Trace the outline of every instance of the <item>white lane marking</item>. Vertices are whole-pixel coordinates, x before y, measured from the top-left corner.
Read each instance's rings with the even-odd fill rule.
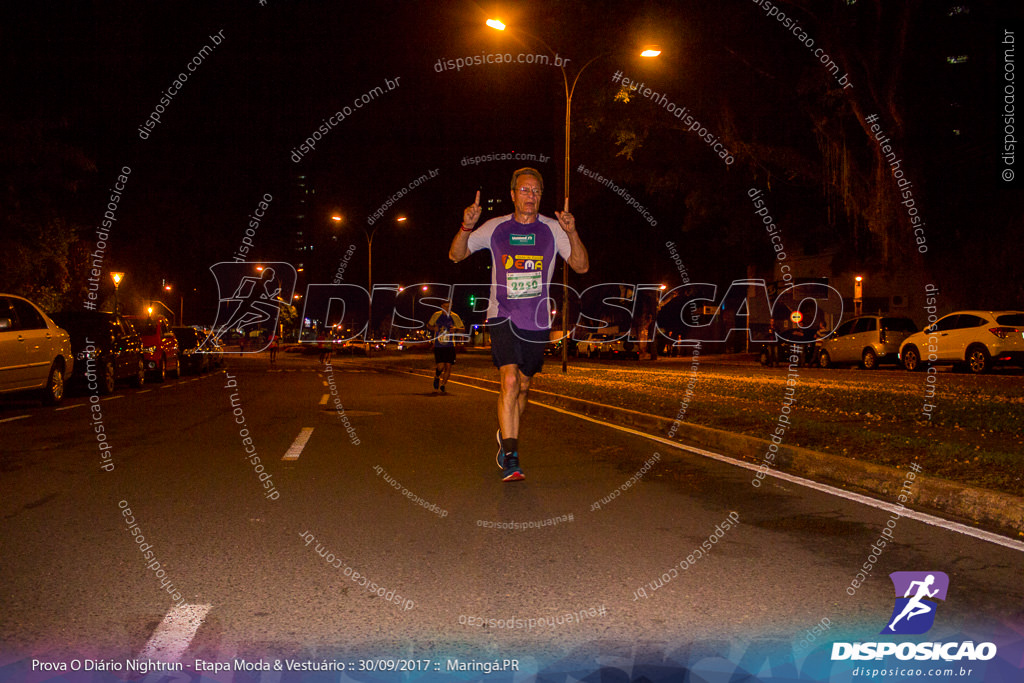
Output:
[[[153,390],[151,389],[143,389],[136,392],[138,394],[151,392]]]
[[[297,460],[313,432],[313,428],[307,427],[303,427],[300,432],[281,460]]]
[[[323,394],[318,404],[322,406],[327,404],[329,398],[328,394]]]
[[[31,415],[21,415],[17,416],[8,418],[0,419],[0,423],[13,421],[17,420],[24,419],[31,417]],[[76,407],[74,406],[68,406],[71,407]]]
[[[888,512],[897,512],[903,517],[911,518],[924,523],[1002,546],[1017,551],[1024,552],[1024,542],[947,520],[863,495],[847,491],[790,474],[771,469],[765,474],[776,478]],[[649,434],[630,428],[610,423],[543,403],[531,400],[530,403],[558,412],[657,442],[676,449],[690,452],[719,461],[726,464],[743,468],[756,472],[760,470],[760,466],[738,460],[710,451],[678,443],[663,437]],[[496,394],[496,390],[450,380],[453,383]]]
[[[77,404],[60,407],[55,409],[55,411],[63,411],[68,410],[79,407],[85,406],[87,404],[83,403],[81,404]],[[21,419],[19,418],[9,418],[12,419]],[[27,415],[22,417],[28,417]]]
[[[100,400],[104,401],[107,401],[126,398],[125,397],[124,395],[114,395],[116,396],[111,396]]]
[[[182,657],[212,606],[208,605],[186,605],[174,607],[168,612],[138,656],[138,660],[150,659],[165,662],[176,662]]]

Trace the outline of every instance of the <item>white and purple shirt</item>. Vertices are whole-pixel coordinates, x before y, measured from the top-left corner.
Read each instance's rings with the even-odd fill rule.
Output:
[[[493,263],[491,288],[487,319],[508,318],[521,330],[547,330],[551,324],[551,306],[549,300],[549,285],[553,276],[556,253],[567,260],[571,253],[571,246],[567,235],[555,219],[539,215],[533,223],[523,224],[516,222],[512,214],[488,220],[471,234],[468,243],[470,253],[485,249],[490,249]]]

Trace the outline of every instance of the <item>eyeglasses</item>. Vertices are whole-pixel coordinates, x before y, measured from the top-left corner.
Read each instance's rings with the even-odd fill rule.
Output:
[[[540,196],[542,194],[542,190],[539,188],[533,188],[525,186],[518,188],[518,192],[523,195],[532,194],[536,196]]]

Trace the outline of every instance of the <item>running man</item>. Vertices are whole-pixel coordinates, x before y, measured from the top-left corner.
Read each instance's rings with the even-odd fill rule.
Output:
[[[918,587],[917,592],[907,603],[902,611],[892,622],[888,627],[889,631],[894,631],[895,624],[905,617],[908,621],[915,616],[930,613],[935,607],[921,601],[926,597],[930,598],[935,596],[939,591],[938,587],[933,591],[927,590],[935,581],[934,575],[930,574],[922,581],[914,581],[910,583],[904,597],[908,598],[916,585]]]
[[[558,221],[539,214],[539,206],[543,189],[543,180],[538,170],[522,167],[512,174],[511,194],[515,213],[489,220],[478,229],[474,228],[482,212],[478,190],[474,203],[464,210],[463,222],[450,247],[449,256],[455,263],[482,249],[490,249],[492,261],[492,279],[487,320],[491,337],[493,361],[500,374],[500,391],[498,399],[499,447],[496,459],[504,481],[517,481],[525,478],[520,465],[518,438],[531,379],[542,368],[544,348],[550,337],[551,314],[548,302],[549,287],[554,271],[556,252],[577,273],[585,273],[589,268],[588,254],[580,239],[566,198],[563,212],[555,212]]]
[[[451,299],[442,304],[442,309],[435,312],[429,320],[427,326],[434,334],[433,349],[436,365],[433,386],[435,391],[440,389],[441,393],[446,393],[446,385],[456,358],[455,337],[453,332],[465,330],[465,328],[458,314],[451,311]]]

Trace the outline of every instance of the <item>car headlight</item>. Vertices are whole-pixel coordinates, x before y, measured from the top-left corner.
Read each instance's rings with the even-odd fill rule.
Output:
[[[93,360],[99,356],[98,351],[91,353],[86,350],[81,351],[75,356],[76,360],[82,361],[89,360]]]
[[[142,351],[145,354],[151,354],[155,353],[156,349],[156,346],[149,346],[143,348]]]

